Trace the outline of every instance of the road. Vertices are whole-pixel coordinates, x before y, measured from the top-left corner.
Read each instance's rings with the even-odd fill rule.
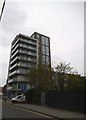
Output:
[[[39,118],[39,120],[41,120],[41,117],[43,119],[44,118],[45,119],[46,118],[51,120],[51,117],[41,114],[34,112],[24,109],[14,106],[12,103],[8,102],[3,102],[2,105],[2,118]]]

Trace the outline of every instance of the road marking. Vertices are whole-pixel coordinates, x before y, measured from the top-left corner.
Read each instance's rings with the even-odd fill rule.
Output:
[[[38,115],[41,116],[48,118],[53,118],[47,115],[44,115],[44,114],[33,111],[28,109],[22,108],[19,106],[15,106],[14,104],[14,107],[27,111],[29,111],[30,112]]]

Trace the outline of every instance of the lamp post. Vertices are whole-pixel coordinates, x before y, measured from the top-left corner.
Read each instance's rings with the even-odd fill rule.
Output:
[[[6,1],[7,0],[4,0],[3,5],[1,11],[0,18],[0,22],[1,20],[4,9]]]

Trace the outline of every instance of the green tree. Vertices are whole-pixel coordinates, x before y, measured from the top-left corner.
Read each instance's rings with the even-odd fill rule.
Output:
[[[77,75],[73,74],[67,74],[66,77],[66,85],[67,83],[66,90],[69,91],[79,91],[81,89],[80,76],[81,75],[75,74]]]
[[[41,103],[41,100],[46,98],[43,97],[39,95],[45,95],[45,92],[49,90],[50,86],[50,70],[48,66],[44,65],[38,65],[37,67],[31,68],[28,74],[28,83],[30,84],[31,88],[33,91],[33,96],[32,100],[33,98],[33,103],[37,103],[35,104],[40,103]]]
[[[34,68],[31,68],[28,74],[28,83],[31,85],[29,86],[36,87],[38,86],[38,70],[35,66]]]
[[[81,76],[80,79],[80,85],[81,91],[86,91],[86,76]]]
[[[67,86],[67,82],[66,84],[67,78],[67,74],[74,74],[72,75],[78,74],[77,70],[76,70],[72,67],[70,67],[70,63],[66,64],[66,62],[62,62],[58,63],[54,70],[55,70],[56,76],[55,75],[55,80],[57,87],[60,91],[64,91],[65,86]]]
[[[41,91],[47,91],[49,89],[50,81],[50,69],[47,67],[49,66],[41,65],[30,69],[29,73],[28,74],[28,81],[30,85],[31,86],[32,86],[40,90]]]

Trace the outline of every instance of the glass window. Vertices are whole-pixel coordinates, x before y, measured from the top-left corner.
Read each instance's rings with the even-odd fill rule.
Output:
[[[39,38],[39,34],[36,34],[36,38]]]
[[[21,98],[21,96],[18,96],[17,99]],[[20,89],[20,86],[17,87]]]
[[[12,85],[13,89],[16,89],[17,88],[17,84],[16,83]]]
[[[43,36],[41,36],[41,40],[42,44],[46,45],[44,44],[46,44],[45,41],[45,37]]]
[[[49,55],[49,47],[46,46],[46,55]]]
[[[46,36],[46,46],[49,46],[49,40]]]
[[[42,64],[45,64],[45,55],[42,55]]]
[[[46,56],[46,64],[49,64],[49,56]]]
[[[42,48],[41,51],[42,49],[42,54],[45,54],[46,50],[45,48],[47,48],[43,45],[42,44]]]

